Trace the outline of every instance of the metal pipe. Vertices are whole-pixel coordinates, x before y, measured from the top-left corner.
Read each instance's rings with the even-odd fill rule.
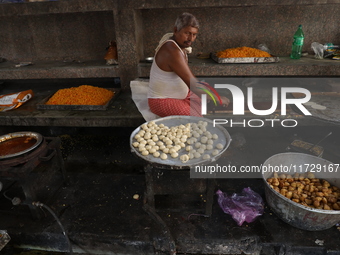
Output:
[[[312,149],[322,142],[324,140],[333,133],[331,132],[328,134],[319,141],[313,145],[310,149],[307,150],[312,151]]]
[[[54,217],[61,229],[66,239],[69,249],[69,254],[73,254],[72,246],[68,236],[61,222],[57,216],[53,211],[51,208],[44,204],[40,202],[32,202],[32,205],[39,207],[43,207],[44,208]]]

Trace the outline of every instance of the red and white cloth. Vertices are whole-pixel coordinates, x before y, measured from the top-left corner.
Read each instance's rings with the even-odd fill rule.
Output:
[[[201,110],[201,99],[197,95],[190,91],[185,99],[162,98],[148,98],[148,102],[151,112],[161,117],[164,117],[174,115],[182,115],[191,116],[202,117]]]

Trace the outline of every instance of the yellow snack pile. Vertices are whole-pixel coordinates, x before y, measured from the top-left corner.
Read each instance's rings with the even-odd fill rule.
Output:
[[[48,105],[105,105],[113,96],[115,92],[102,88],[96,87],[89,85],[82,85],[78,87],[73,87],[65,89],[61,89],[56,92],[46,103]]]
[[[264,51],[257,49],[249,47],[239,47],[235,48],[232,48],[221,51],[218,51],[216,55],[220,58],[235,58],[254,57],[270,57],[272,56],[268,53]]]

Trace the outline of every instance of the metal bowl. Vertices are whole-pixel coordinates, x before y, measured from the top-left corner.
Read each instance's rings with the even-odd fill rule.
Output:
[[[196,165],[202,165],[210,163],[215,161],[226,151],[229,146],[231,142],[231,137],[225,128],[219,125],[213,126],[212,120],[200,117],[188,116],[167,116],[169,117],[160,118],[153,121],[157,124],[163,124],[169,127],[177,126],[182,124],[184,125],[188,123],[196,123],[199,121],[204,121],[208,122],[207,130],[213,134],[217,134],[218,138],[215,143],[220,143],[224,146],[217,155],[213,156],[209,159],[205,159],[199,158],[190,160],[185,163],[181,163],[180,156],[187,153],[184,148],[178,151],[178,158],[173,158],[169,157],[165,160],[159,159],[161,158],[156,158],[151,155],[145,156],[141,154],[137,148],[133,147],[133,142],[135,142],[134,136],[140,131],[143,124],[133,131],[130,137],[130,145],[132,153],[143,159],[154,166],[166,168],[177,169],[181,169]]]
[[[261,172],[265,185],[265,194],[268,205],[280,219],[289,224],[300,229],[312,231],[326,230],[340,222],[340,210],[326,210],[311,208],[295,202],[282,195],[269,186],[266,180],[273,176],[273,171]],[[322,171],[318,172],[314,172],[316,178],[327,180],[332,186],[340,187],[340,172],[335,170],[336,164],[321,158],[307,154],[301,153],[281,153],[272,156],[265,161],[263,165],[268,168],[271,167],[276,167],[282,169],[285,167],[292,171],[284,172],[284,174],[290,174],[310,172],[313,166],[321,167]]]
[[[15,138],[29,136],[27,137],[32,137],[36,139],[36,142],[30,147],[26,149],[13,154],[3,155],[2,157],[0,154],[0,160],[14,157],[19,156],[31,151],[40,145],[43,139],[42,135],[38,133],[28,131],[24,131],[22,132],[8,133],[8,134],[0,136],[0,143],[10,140]]]
[[[148,57],[144,59],[146,60],[145,61],[150,63],[153,62],[154,58],[152,57]]]

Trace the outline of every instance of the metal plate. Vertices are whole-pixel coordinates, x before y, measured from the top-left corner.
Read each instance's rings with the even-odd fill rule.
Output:
[[[153,57],[148,57],[144,59],[146,60],[145,61],[149,63],[152,63],[154,59]]]
[[[3,142],[7,141],[14,138],[22,137],[26,136],[33,137],[36,139],[36,143],[29,148],[16,153],[2,156],[0,154],[0,159],[5,159],[15,157],[26,153],[33,150],[34,149],[40,145],[43,139],[42,135],[38,133],[28,131],[24,131],[22,132],[18,132],[6,134],[7,135],[0,136],[0,143]]]
[[[254,57],[236,58],[218,58],[214,52],[212,55],[211,53],[211,58],[218,63],[225,64],[247,63],[272,63],[279,62],[279,57],[274,56],[270,57]]]
[[[310,101],[304,104],[307,110],[312,114],[311,117],[321,120],[338,124],[340,121],[340,114],[339,110],[340,104],[340,92],[312,92]],[[300,98],[306,95],[299,93],[292,93],[293,98]],[[302,114],[301,110],[294,105],[292,108],[296,113]],[[319,105],[324,107],[324,109],[315,109],[315,104]]]
[[[42,100],[38,105],[37,103],[37,109],[40,110],[107,110],[108,106],[116,99],[119,94],[121,90],[122,89],[116,88],[107,88],[105,89],[110,90],[114,92],[114,93],[113,97],[109,100],[109,102],[104,105],[46,105],[46,103],[55,93],[55,92],[46,98]]]
[[[209,119],[199,117],[187,116],[167,116],[169,117],[160,118],[153,121],[157,124],[163,124],[169,127],[184,125],[188,123],[198,123],[198,121],[204,121],[208,123],[207,127],[207,131],[209,131],[213,134],[218,134],[218,139],[214,140],[214,146],[219,143],[220,143],[224,146],[217,155],[213,156],[209,159],[205,160],[201,158],[195,159],[190,160],[185,163],[181,163],[180,156],[189,153],[183,148],[178,151],[179,156],[176,158],[172,158],[168,154],[168,159],[164,160],[155,157],[151,155],[145,156],[141,154],[137,148],[133,147],[132,143],[136,141],[134,137],[141,129],[141,127],[143,124],[133,131],[130,137],[130,143],[131,151],[139,157],[152,164],[165,167],[176,168],[180,169],[189,167],[195,165],[207,164],[211,162],[215,161],[226,151],[230,144],[231,140],[230,134],[228,132],[225,128],[219,125],[213,127],[213,122]],[[211,155],[211,150],[206,152]]]
[[[312,117],[323,120],[331,122],[339,123],[340,121],[340,114],[339,110],[340,104],[340,98],[339,96],[319,95],[312,95],[310,102],[314,102],[319,105],[326,107],[326,109],[324,110],[314,109],[313,106],[309,105],[305,105],[306,109],[309,110],[312,115]]]

